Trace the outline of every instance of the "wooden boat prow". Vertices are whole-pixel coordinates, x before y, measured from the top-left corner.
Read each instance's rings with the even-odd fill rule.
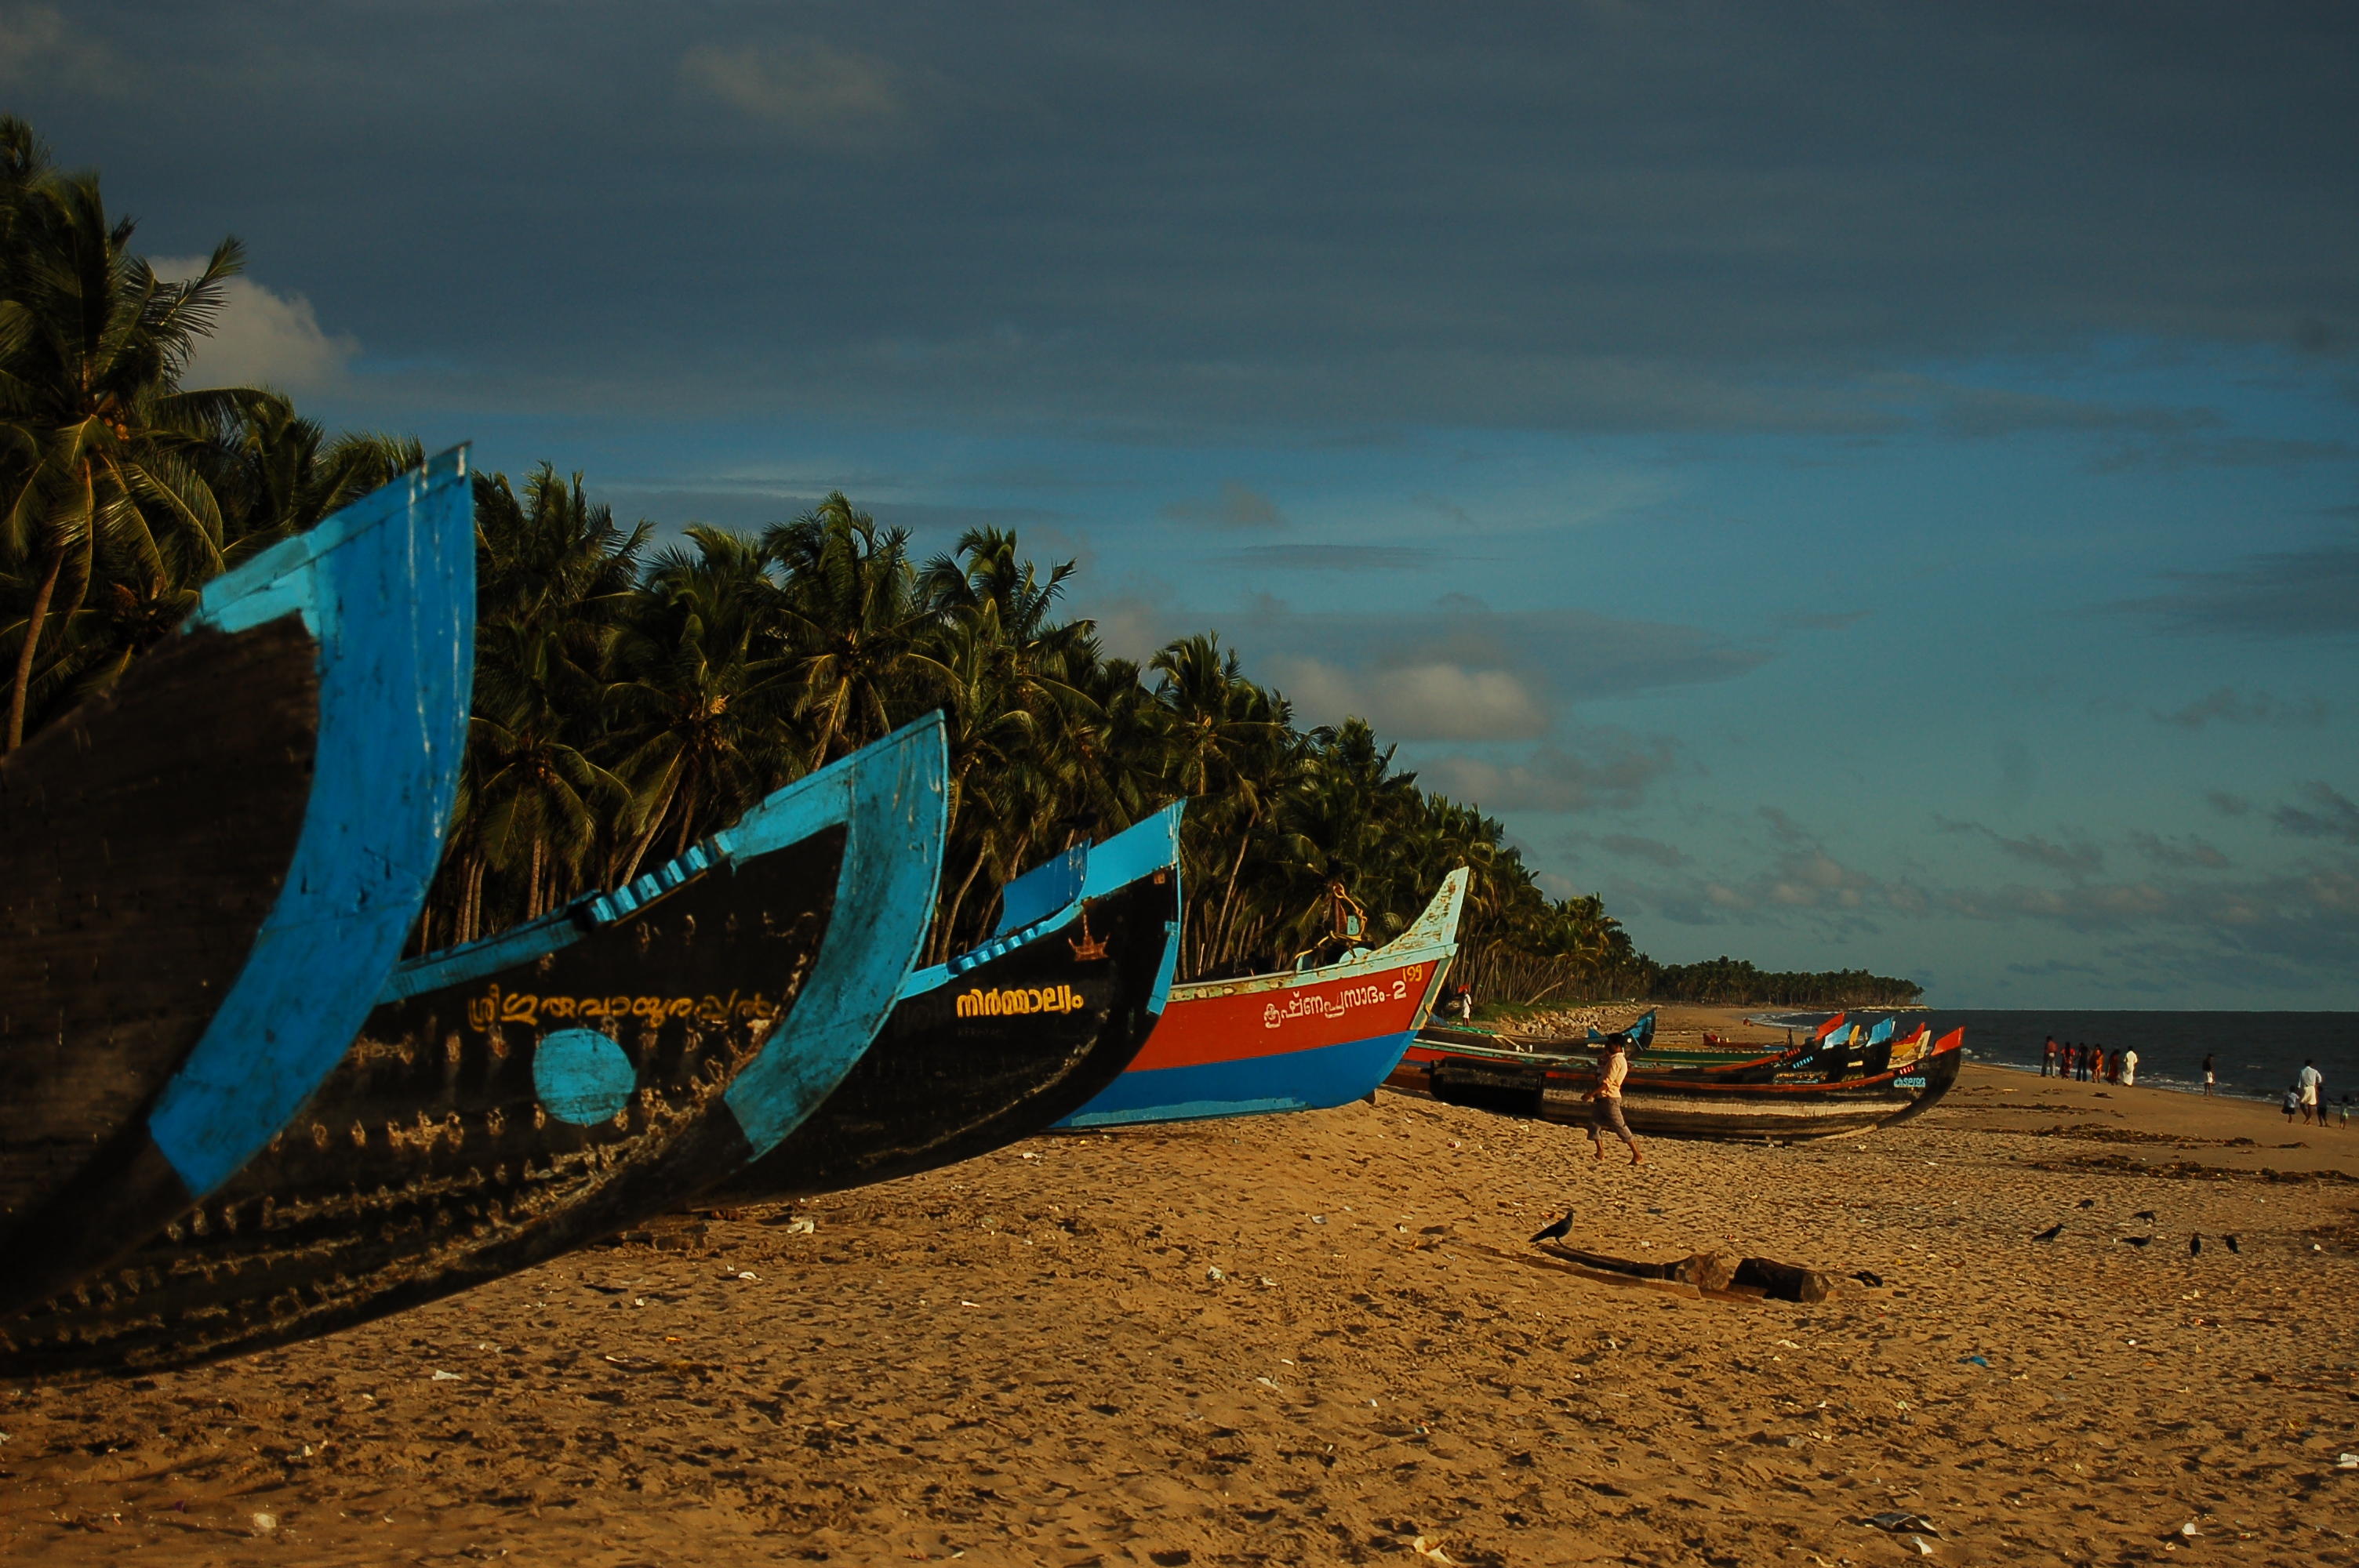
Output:
[[[737,1202],[805,1196],[907,1176],[975,1157],[1039,1131],[1089,1102],[1131,1065],[1166,1007],[1177,950],[1180,901],[1179,803],[1099,845],[1060,854],[1027,875],[1028,890],[1006,902],[1016,915],[976,948],[910,976],[878,1037],[840,1087],[779,1146],[706,1195],[711,1201]]]
[[[343,1053],[397,956],[435,874],[462,758],[473,669],[474,545],[465,449],[440,456],[212,582],[182,631],[128,668],[114,688],[0,763],[0,1311],[35,1300],[90,1271],[223,1182],[270,1141]]]
[[[887,1012],[931,922],[945,816],[946,757],[940,716],[935,715],[779,793],[675,863],[512,932],[401,965],[348,1050],[289,1128],[211,1198],[175,1217],[104,1274],[0,1322],[0,1377],[49,1379],[189,1364],[328,1333],[500,1277],[678,1205],[774,1147],[842,1082]]]
[[[1334,964],[1293,972],[1174,984],[1161,1019],[1129,1069],[1086,1106],[1056,1124],[1065,1130],[1329,1108],[1365,1097],[1383,1082],[1428,1016],[1456,944],[1456,933],[1471,873],[1462,867],[1450,873],[1416,921],[1379,949],[1356,949]]]

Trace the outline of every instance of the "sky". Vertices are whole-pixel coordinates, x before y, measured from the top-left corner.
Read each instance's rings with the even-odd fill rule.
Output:
[[[1366,716],[1425,784],[1498,815],[1551,892],[1597,892],[1654,957],[1908,975],[1944,1007],[2359,1009],[2359,13],[2339,5],[1085,5],[437,4],[29,6],[0,0],[0,106],[30,119],[68,167],[94,167],[159,264],[243,239],[252,260],[195,379],[270,381],[326,421],[472,442],[485,468],[578,470],[622,517],[758,526],[837,489],[932,552],[979,523],[1013,527],[1039,559],[1080,562],[1071,604],[1128,657],[1211,627],[1310,723]]]

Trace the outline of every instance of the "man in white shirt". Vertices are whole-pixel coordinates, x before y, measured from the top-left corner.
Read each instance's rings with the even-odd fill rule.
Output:
[[[2303,1124],[2310,1125],[2315,1118],[2319,1125],[2323,1125],[2323,1117],[2321,1113],[2321,1092],[2322,1086],[2322,1076],[2316,1067],[2312,1059],[2307,1059],[2297,1079],[2299,1091]]]
[[[1591,1133],[1598,1161],[1604,1159],[1603,1137],[1609,1131],[1616,1133],[1630,1149],[1632,1165],[1643,1164],[1643,1156],[1625,1120],[1621,1089],[1629,1071],[1625,1042],[1617,1038],[1609,1043],[1598,1086],[1589,1093],[1593,1103]]]
[[[2134,1086],[2138,1056],[2134,1048],[2125,1051],[2122,1056],[2120,1081],[2125,1087]]]

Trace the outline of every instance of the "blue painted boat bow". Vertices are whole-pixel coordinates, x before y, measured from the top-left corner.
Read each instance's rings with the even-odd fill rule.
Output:
[[[234,633],[296,613],[320,642],[320,727],[310,801],[288,874],[249,957],[196,1045],[160,1093],[147,1121],[150,1138],[192,1196],[210,1195],[270,1141],[350,1047],[425,900],[439,862],[463,756],[473,666],[474,538],[466,448],[449,451],[211,583],[187,629]]]

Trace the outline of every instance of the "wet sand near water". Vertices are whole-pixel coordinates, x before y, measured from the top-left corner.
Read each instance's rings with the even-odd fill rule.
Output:
[[[2358,1562],[2358,1144],[2332,1130],[2235,1131],[2256,1108],[1972,1068],[1951,1101],[1915,1123],[1860,1139],[1782,1149],[1650,1141],[1648,1166],[1594,1162],[1578,1131],[1391,1096],[1332,1112],[1033,1141],[968,1165],[805,1206],[689,1220],[336,1338],[189,1372],[85,1387],[0,1390],[0,1552],[12,1563],[542,1562],[603,1565],[684,1561],[1023,1563],[1976,1563]],[[1718,1247],[1884,1280],[1817,1305],[1738,1305],[1598,1284],[1514,1260],[1570,1199],[1577,1246],[1642,1260]],[[1922,1514],[1939,1532],[1882,1533],[1857,1521],[1882,1511]]]

